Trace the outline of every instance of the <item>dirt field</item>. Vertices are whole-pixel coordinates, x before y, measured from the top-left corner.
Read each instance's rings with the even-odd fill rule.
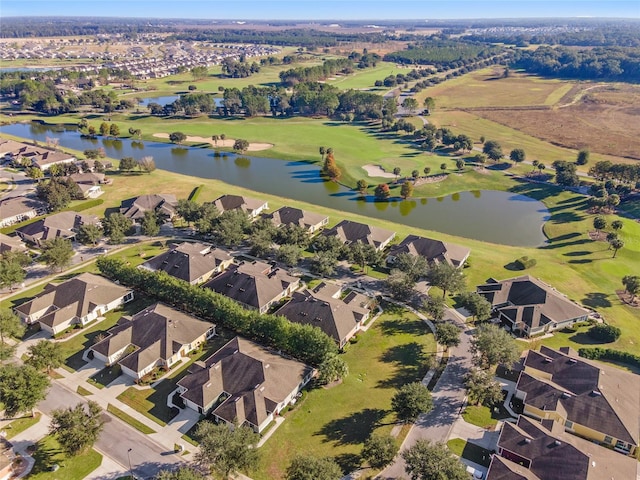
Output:
[[[640,160],[640,85],[617,84],[608,86],[593,88],[587,91],[572,104],[546,111],[505,109],[501,110],[482,110],[474,109],[474,114],[521,131],[554,144],[576,149],[587,147],[593,152],[625,157]]]

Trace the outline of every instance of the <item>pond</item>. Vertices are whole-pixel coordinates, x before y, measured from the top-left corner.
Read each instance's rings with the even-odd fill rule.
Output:
[[[376,202],[371,195],[363,199],[358,193],[333,182],[326,182],[320,177],[318,165],[312,163],[227,154],[223,157],[216,157],[212,149],[182,147],[165,143],[132,141],[128,139],[115,140],[81,138],[75,128],[34,124],[1,125],[0,132],[45,142],[46,137],[58,138],[61,146],[81,150],[104,147],[108,156],[117,159],[127,156],[138,158],[149,155],[153,157],[158,168],[195,177],[216,179],[256,191],[298,200],[321,206],[387,220],[411,226],[494,243],[518,246],[540,246],[545,240],[541,227],[550,215],[543,203],[529,197],[501,191],[483,191],[463,192],[439,198],[422,198]]]

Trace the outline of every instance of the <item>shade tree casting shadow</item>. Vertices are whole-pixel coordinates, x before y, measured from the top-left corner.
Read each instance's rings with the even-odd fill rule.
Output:
[[[325,424],[315,435],[320,435],[325,437],[324,442],[336,442],[337,445],[360,444],[364,442],[370,435],[373,430],[380,425],[380,421],[388,414],[388,411],[381,409],[374,409],[368,408],[341,418],[332,420]]]

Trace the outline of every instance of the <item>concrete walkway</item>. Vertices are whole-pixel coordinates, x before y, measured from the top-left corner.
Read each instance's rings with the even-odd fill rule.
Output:
[[[22,478],[28,476],[35,463],[34,459],[27,453],[27,449],[49,434],[48,430],[51,418],[42,413],[38,423],[30,427],[9,440],[9,441],[13,446],[14,453],[18,456],[22,457],[27,463],[27,467],[23,471],[17,478]]]

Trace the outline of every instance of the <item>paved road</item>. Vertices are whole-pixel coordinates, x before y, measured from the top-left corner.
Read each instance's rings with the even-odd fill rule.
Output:
[[[471,333],[464,324],[462,317],[452,309],[448,309],[444,319],[454,321],[462,329],[460,346],[451,349],[448,363],[433,392],[434,408],[427,414],[421,415],[403,442],[400,451],[406,450],[415,444],[417,440],[421,439],[446,442],[454,423],[458,419],[463,405],[465,393],[463,378],[471,363],[471,356],[469,352]],[[380,480],[387,479],[401,479],[408,478],[404,470],[405,464],[399,455],[393,464],[380,473],[376,478]]]
[[[103,431],[95,445],[96,450],[111,458],[125,469],[129,469],[129,456],[134,475],[139,478],[149,478],[157,474],[160,469],[170,467],[183,461],[171,451],[167,452],[159,445],[152,441],[146,436],[138,432],[128,425],[109,414],[105,414],[106,422]],[[86,401],[83,397],[71,391],[57,383],[53,382],[46,399],[37,406],[40,410],[49,415],[54,409],[65,408]]]
[[[11,172],[7,171],[3,168],[0,168],[0,178],[8,180],[13,183],[12,185],[12,189],[2,195],[2,199],[22,196],[34,190],[35,186],[34,182],[30,179],[22,172]]]

